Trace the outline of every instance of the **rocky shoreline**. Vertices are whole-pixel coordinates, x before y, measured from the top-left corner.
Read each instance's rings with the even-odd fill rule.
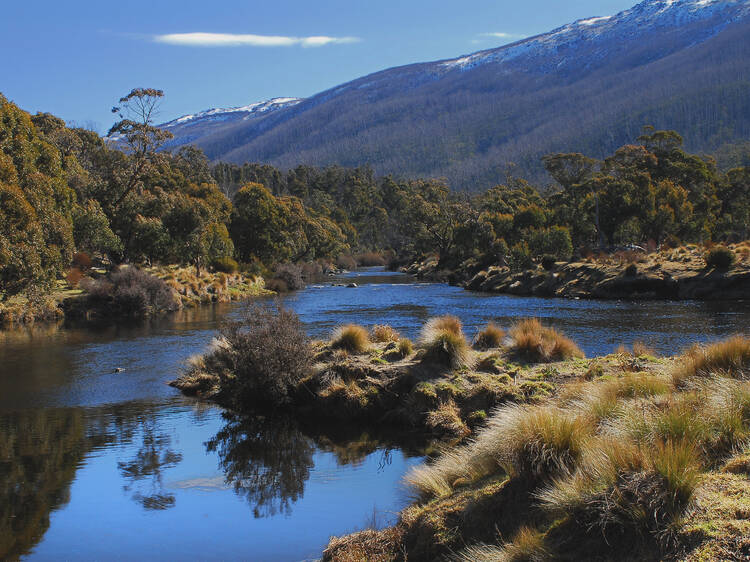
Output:
[[[527,296],[612,300],[617,299],[652,300],[737,300],[750,298],[750,267],[745,260],[739,261],[732,269],[724,270],[708,268],[695,247],[668,252],[630,256],[626,259],[614,257],[608,259],[555,263],[548,271],[541,266],[529,270],[515,271],[506,266],[493,266],[480,270],[470,265],[452,271],[440,270],[437,260],[431,259],[402,268],[403,272],[425,279],[446,281],[472,291]]]

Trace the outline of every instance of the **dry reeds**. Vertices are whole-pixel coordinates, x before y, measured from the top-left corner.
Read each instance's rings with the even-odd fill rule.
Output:
[[[696,345],[684,353],[680,366],[673,373],[673,381],[676,386],[682,386],[690,377],[703,377],[716,374],[732,378],[745,379],[750,375],[750,338],[741,335],[737,335],[725,340],[706,346],[700,346]]]

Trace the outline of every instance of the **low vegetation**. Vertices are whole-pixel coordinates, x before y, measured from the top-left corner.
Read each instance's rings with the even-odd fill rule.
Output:
[[[340,349],[351,353],[358,354],[366,353],[369,349],[371,344],[368,332],[364,327],[354,324],[350,324],[337,328],[334,332],[330,344],[332,349]]]
[[[510,336],[513,342],[512,346],[516,353],[523,359],[530,362],[546,362],[564,360],[579,357],[583,357],[583,353],[574,342],[557,331],[550,327],[543,326],[538,319],[525,319],[515,324],[510,331]]]
[[[402,512],[397,525],[379,532],[333,539],[325,553],[325,560],[347,560],[350,552],[359,551],[363,560],[376,553],[378,560],[435,559],[453,554],[461,560],[679,559],[683,560],[742,559],[747,547],[746,534],[750,529],[750,491],[746,479],[750,471],[750,382],[745,377],[750,339],[739,336],[715,344],[689,350],[680,357],[666,360],[640,355],[635,363],[621,352],[594,360],[601,369],[592,377],[591,361],[569,359],[576,373],[545,401],[527,404],[506,404],[495,411],[471,441],[445,451],[434,460],[412,470],[405,479],[414,492],[415,504]]]
[[[180,307],[180,303],[175,294],[163,280],[135,267],[123,267],[101,278],[81,280],[80,284],[85,293],[86,303],[86,308],[102,311],[102,314],[116,314],[134,316],[141,316],[175,310]]]
[[[474,343],[475,347],[484,350],[500,347],[505,337],[505,331],[494,323],[489,323],[484,329],[479,332],[475,338]]]

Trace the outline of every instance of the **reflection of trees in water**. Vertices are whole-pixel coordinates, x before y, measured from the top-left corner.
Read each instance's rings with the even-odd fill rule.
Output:
[[[171,449],[171,437],[165,434],[159,434],[156,430],[156,421],[152,418],[142,422],[142,444],[132,459],[125,462],[118,462],[118,468],[128,483],[123,487],[127,491],[133,491],[132,497],[146,509],[153,510],[163,510],[174,506],[176,501],[175,496],[164,491],[163,480],[163,471],[176,465],[182,460],[182,455]]]
[[[86,450],[83,414],[78,409],[27,411],[0,416],[0,559],[12,559],[29,552],[38,542],[49,527],[50,512],[68,503],[70,485],[75,475],[76,469]]]
[[[232,414],[225,414],[226,424],[213,438],[206,443],[207,450],[217,452],[227,483],[231,485],[238,494],[245,497],[251,505],[255,517],[265,517],[281,513],[290,514],[292,504],[302,497],[312,467],[315,448],[313,441],[302,434],[292,420],[286,419],[245,418]]]
[[[401,435],[385,430],[382,437],[350,428],[305,426],[303,431],[294,420],[287,418],[272,418],[244,417],[227,412],[225,425],[206,445],[208,451],[216,452],[227,483],[250,503],[255,517],[273,516],[278,513],[289,514],[293,504],[303,496],[306,483],[314,466],[313,455],[318,449],[334,454],[339,465],[360,465],[369,456],[379,451],[377,470],[381,472],[392,463],[393,450],[400,449],[408,456],[420,456],[424,454],[425,439],[412,435]]]

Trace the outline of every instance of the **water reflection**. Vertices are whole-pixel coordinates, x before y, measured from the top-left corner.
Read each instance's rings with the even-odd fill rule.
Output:
[[[270,420],[260,417],[244,417],[228,413],[223,415],[227,424],[205,445],[208,451],[217,453],[227,483],[250,503],[254,517],[266,517],[280,513],[289,514],[293,503],[302,497],[306,482],[310,476],[315,448],[314,442],[301,433],[293,421],[285,418]]]
[[[85,424],[82,413],[77,410],[47,410],[22,412],[0,417],[0,559],[12,559],[27,553],[42,537],[50,525],[50,512],[59,508],[69,502],[69,490],[77,468],[86,450]]]
[[[123,490],[133,492],[132,497],[146,509],[155,510],[163,510],[175,506],[175,495],[164,491],[163,471],[176,466],[182,459],[182,454],[171,449],[171,437],[164,433],[159,433],[155,418],[151,418],[142,422],[142,444],[130,460],[118,462],[118,468],[126,482]]]

